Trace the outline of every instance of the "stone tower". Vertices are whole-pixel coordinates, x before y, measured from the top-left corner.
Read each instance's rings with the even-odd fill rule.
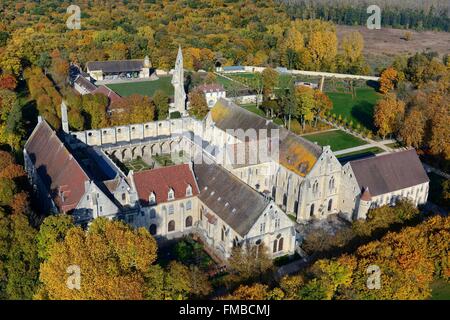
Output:
[[[68,115],[67,112],[67,106],[64,101],[65,100],[62,100],[61,105],[61,114],[62,128],[65,133],[69,133]]]
[[[175,69],[173,74],[172,83],[174,87],[174,109],[179,112],[183,115],[186,109],[186,94],[184,88],[184,80],[183,59],[181,47],[180,45],[179,48],[175,65]]]

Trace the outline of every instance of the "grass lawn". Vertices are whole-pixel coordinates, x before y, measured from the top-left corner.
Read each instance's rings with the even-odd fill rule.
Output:
[[[262,110],[257,108],[256,105],[257,104],[243,104],[245,105],[240,105],[241,107],[258,115],[262,117],[267,118],[265,112]],[[283,120],[279,118],[276,118],[272,120],[274,123],[282,126],[283,124],[284,126]]]
[[[432,293],[431,300],[450,300],[450,283],[449,283],[442,279],[441,279],[434,281],[431,285]]]
[[[331,131],[321,133],[306,135],[302,137],[312,142],[316,142],[318,144],[322,146],[328,145],[331,147],[332,151],[336,151],[354,147],[366,144],[366,142],[362,140],[344,132],[339,130]]]
[[[396,142],[392,143],[386,144],[386,146],[394,149],[402,147],[402,144],[398,142]]]
[[[171,76],[161,76],[158,80],[150,81],[139,81],[120,83],[109,84],[105,85],[117,93],[121,96],[129,96],[133,94],[138,94],[146,96],[153,96],[157,90],[161,90],[169,96],[173,96],[173,87],[171,83]]]
[[[335,156],[338,158],[351,157],[355,156],[359,156],[374,155],[383,152],[383,150],[377,147],[372,147],[363,150],[357,151],[352,152],[339,155]]]
[[[173,162],[170,154],[162,154],[160,155],[154,155],[152,158],[161,166],[168,166],[176,164]]]
[[[142,170],[150,169],[151,167],[141,159],[139,158],[126,162],[124,162],[125,167],[129,170],[133,170],[135,172],[144,171]]]
[[[360,88],[356,89],[356,95],[355,99],[352,99],[352,95],[348,93],[332,92],[325,92],[333,102],[333,109],[331,112],[341,116],[349,121],[352,120],[355,126],[358,122],[361,126],[373,131],[375,130],[373,123],[373,113],[375,105],[380,96],[374,89],[370,87]]]

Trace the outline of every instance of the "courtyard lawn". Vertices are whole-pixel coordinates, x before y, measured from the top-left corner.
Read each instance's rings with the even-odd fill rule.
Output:
[[[244,104],[239,106],[258,115],[267,119],[265,112],[262,110],[257,108],[256,105],[257,104]],[[273,119],[272,119],[275,124],[282,126],[284,125],[283,120],[279,118],[275,118]]]
[[[356,89],[356,96],[353,100],[351,93],[331,92],[325,92],[333,102],[333,108],[331,113],[335,113],[337,116],[341,115],[343,119],[346,118],[349,122],[352,120],[355,126],[359,124],[363,127],[372,131],[376,130],[373,124],[373,117],[374,107],[380,96],[373,88],[369,87]]]
[[[339,130],[333,130],[335,131],[330,131],[314,134],[308,134],[301,137],[318,144],[321,146],[329,145],[331,147],[332,151],[336,151],[354,147],[366,144],[366,142],[362,140],[344,132]]]
[[[431,300],[450,300],[450,283],[442,279],[441,279],[434,281],[431,285],[432,293]]]
[[[161,76],[158,80],[150,81],[133,81],[121,83],[107,84],[106,86],[121,96],[125,97],[133,94],[137,94],[147,96],[153,96],[156,91],[160,90],[164,92],[169,96],[173,96],[173,87],[171,83],[172,76]]]
[[[144,170],[151,169],[152,167],[139,158],[126,162],[124,162],[124,166],[129,170],[133,170],[135,172],[143,171]]]
[[[160,167],[169,166],[176,164],[172,161],[172,158],[170,154],[162,154],[160,155],[155,155],[152,157],[157,163]]]

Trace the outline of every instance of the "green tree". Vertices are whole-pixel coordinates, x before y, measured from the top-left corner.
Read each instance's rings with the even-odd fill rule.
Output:
[[[67,233],[74,225],[72,216],[62,214],[48,216],[41,225],[36,239],[37,241],[37,246],[38,254],[40,258],[45,260],[49,258],[49,253],[51,249],[55,244],[63,241]]]
[[[164,91],[160,90],[156,90],[152,98],[156,108],[157,116],[158,120],[166,120],[169,114],[169,99],[167,95]]]
[[[205,96],[202,91],[198,90],[195,90],[189,94],[189,102],[190,100],[189,109],[189,114],[199,119],[203,119],[209,111]]]

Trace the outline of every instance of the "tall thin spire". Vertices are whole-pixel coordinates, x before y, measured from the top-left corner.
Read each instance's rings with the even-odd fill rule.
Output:
[[[184,87],[184,79],[183,58],[181,46],[179,46],[178,52],[176,60],[175,67],[171,83],[174,87],[174,106],[175,110],[180,112],[181,114],[185,114],[186,95]]]

